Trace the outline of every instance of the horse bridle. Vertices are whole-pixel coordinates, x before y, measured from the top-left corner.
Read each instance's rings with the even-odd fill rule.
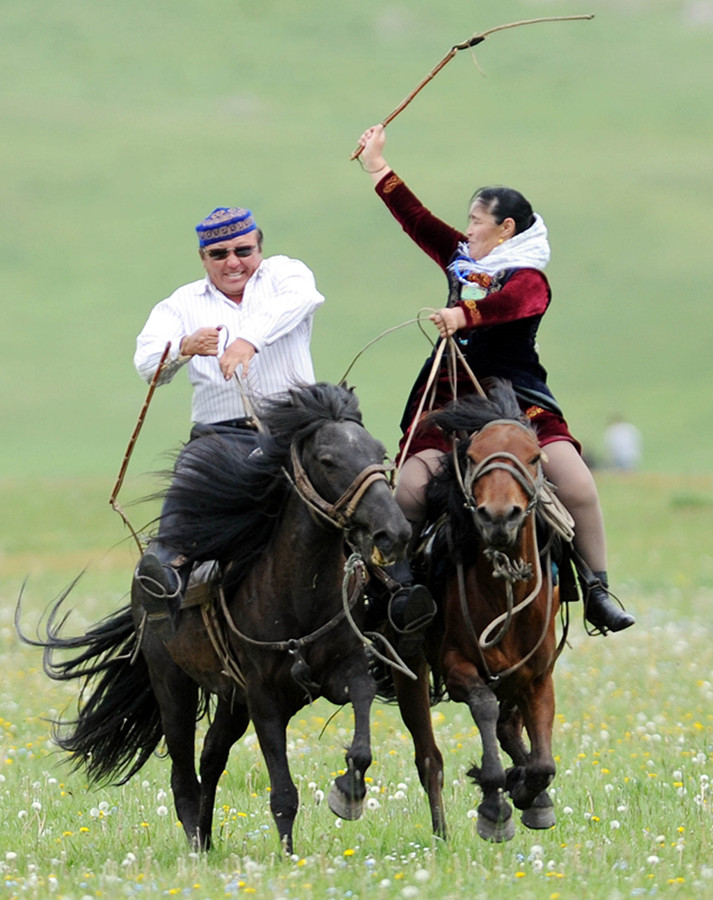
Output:
[[[274,641],[259,640],[251,637],[240,630],[231,616],[222,586],[219,590],[220,606],[229,629],[243,642],[264,649],[289,653],[294,659],[292,674],[296,682],[302,686],[310,697],[312,692],[320,687],[309,680],[309,668],[302,654],[303,649],[326,634],[346,618],[353,630],[362,641],[367,642],[351,616],[351,610],[362,595],[366,578],[366,567],[359,554],[353,553],[346,563],[342,589],[342,607],[326,622],[309,634],[300,637]],[[326,501],[313,486],[302,464],[296,444],[292,442],[290,449],[293,475],[283,468],[285,475],[301,498],[309,508],[332,525],[344,531],[348,528],[359,503],[370,486],[378,481],[390,482],[386,474],[392,468],[383,464],[372,464],[361,470],[340,497],[333,504]],[[243,685],[242,673],[233,666],[226,648],[218,645],[219,635],[213,636],[213,631],[220,632],[215,622],[209,630],[213,644],[224,663],[231,662],[231,666],[226,665],[226,672],[239,684]],[[350,593],[348,585],[353,579],[354,584]]]
[[[290,449],[293,477],[285,470],[286,475],[293,485],[299,495],[308,506],[330,523],[343,530],[347,529],[350,524],[357,506],[370,486],[378,481],[384,481],[389,484],[387,474],[392,468],[380,463],[370,465],[361,470],[341,496],[333,504],[326,501],[314,488],[303,466],[295,442]]]
[[[514,607],[512,600],[512,586],[514,582],[528,578],[532,575],[531,567],[513,563],[502,553],[491,554],[494,565],[494,576],[505,579],[508,598],[508,610],[489,624],[480,637],[474,631],[467,604],[462,563],[458,562],[457,571],[461,606],[466,626],[476,647],[488,681],[493,683],[511,674],[527,662],[540,646],[546,635],[546,624],[537,641],[524,658],[504,671],[497,673],[491,673],[483,652],[497,645],[502,639],[509,628],[514,614],[529,605],[539,591],[542,583],[542,566],[536,546],[537,570],[536,585],[527,597]],[[511,475],[522,487],[528,500],[525,510],[525,520],[537,506],[545,482],[541,463],[537,464],[536,475],[532,475],[525,464],[515,455],[506,451],[495,451],[476,464],[469,457],[465,477],[462,477],[456,461],[456,472],[465,500],[465,505],[475,517],[476,506],[474,496],[474,484],[485,475],[493,471],[502,470]],[[496,419],[485,424],[478,433],[493,425],[500,424],[516,425],[530,432],[528,426],[516,420]],[[548,607],[545,623],[549,621],[552,598],[551,589],[548,593]],[[494,638],[488,637],[499,625],[499,630]]]
[[[473,492],[475,483],[483,476],[495,470],[503,470],[511,474],[523,489],[528,499],[527,505],[525,509],[525,516],[529,515],[537,504],[544,478],[541,464],[538,464],[535,476],[530,473],[526,465],[515,455],[506,451],[497,451],[488,455],[480,462],[476,464],[469,457],[466,469],[465,477],[461,477],[457,464],[456,469],[467,508],[474,512],[476,507]],[[517,425],[530,433],[529,427],[516,420],[502,419],[497,419],[489,422],[480,429],[479,434],[494,425],[500,424]]]

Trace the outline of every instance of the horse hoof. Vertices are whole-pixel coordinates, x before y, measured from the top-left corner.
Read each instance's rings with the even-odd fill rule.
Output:
[[[544,828],[552,828],[557,822],[554,809],[550,806],[533,806],[522,811],[522,824],[529,828],[541,829]]]
[[[335,785],[333,785],[328,798],[328,803],[329,807],[334,814],[340,818],[346,820],[356,820],[360,818],[363,812],[364,800],[356,800],[350,797],[343,792]]]
[[[505,820],[500,820],[496,822],[479,814],[477,818],[477,832],[482,839],[492,842],[506,842],[513,839],[515,832],[515,826],[511,815]]]

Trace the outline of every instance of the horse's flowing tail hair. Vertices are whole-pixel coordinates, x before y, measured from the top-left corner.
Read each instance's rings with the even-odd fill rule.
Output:
[[[20,598],[16,612],[16,630],[24,643],[43,648],[43,667],[49,677],[57,681],[83,680],[76,719],[53,720],[53,737],[56,744],[70,755],[72,768],[83,767],[92,783],[101,783],[116,779],[115,783],[123,784],[142,768],[158,745],[163,734],[158,705],[151,688],[148,670],[142,654],[135,652],[137,639],[129,605],[104,619],[82,636],[63,637],[61,633],[68,614],[60,615],[62,605],[77,579],[52,605],[47,615],[44,637],[28,638],[19,628]],[[91,693],[85,696],[89,679],[93,679]]]

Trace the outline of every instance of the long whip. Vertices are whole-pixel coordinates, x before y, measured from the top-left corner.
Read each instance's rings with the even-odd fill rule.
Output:
[[[523,20],[496,26],[474,35],[469,39],[454,45],[448,52],[407,97],[390,113],[384,119],[381,124],[385,127],[399,114],[403,111],[422,89],[431,81],[460,50],[471,48],[481,43],[490,35],[496,32],[521,26],[541,23],[563,21],[590,20],[594,18],[593,14],[568,16],[546,17],[527,20]],[[363,147],[359,146],[350,155],[351,160],[357,159],[363,151]]]
[[[168,341],[150,383],[146,398],[142,407],[137,421],[128,444],[109,502],[112,507],[121,517],[125,524],[129,529],[141,553],[143,549],[141,541],[121,507],[117,502],[117,497],[122,486],[132,453],[142,427],[152,398],[171,347],[171,342]]]

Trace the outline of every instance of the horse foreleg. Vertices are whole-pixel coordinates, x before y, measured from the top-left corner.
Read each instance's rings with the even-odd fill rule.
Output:
[[[442,838],[446,838],[447,830],[442,796],[443,780],[443,757],[436,743],[432,725],[430,696],[429,667],[423,656],[412,668],[417,676],[415,681],[395,671],[393,677],[396,694],[402,718],[413,739],[415,754],[415,761],[420,781],[427,795],[431,814],[433,833]]]
[[[507,789],[516,807],[522,811],[522,821],[528,828],[543,829],[552,827],[556,821],[552,802],[546,790],[554,777],[556,769],[551,747],[551,742],[555,708],[553,680],[551,673],[533,684],[527,697],[521,701],[522,716],[530,741],[530,750],[522,764],[513,756],[516,766],[507,776]]]
[[[365,774],[372,762],[370,718],[371,708],[375,694],[375,684],[370,675],[366,672],[351,680],[348,690],[353,709],[355,726],[352,744],[347,750],[346,759],[347,768],[345,773],[336,778],[328,799],[330,809],[341,818],[349,820],[359,819],[362,814],[366,792]]]
[[[250,709],[253,723],[270,778],[270,807],[283,848],[288,855],[293,853],[293,828],[298,808],[298,793],[290,774],[286,743],[287,719],[277,711],[270,714],[267,710],[277,710],[277,700],[274,696],[262,695],[258,698],[250,695]]]
[[[245,733],[250,720],[246,706],[236,701],[232,702],[220,699],[211,723],[206,734],[200,760],[201,790],[198,829],[201,846],[206,849],[210,848],[212,841],[211,833],[217,784],[225,768],[231,748]]]
[[[483,791],[483,800],[478,808],[477,830],[480,836],[487,840],[499,842],[510,840],[514,835],[514,824],[512,820],[512,809],[504,798],[505,774],[500,758],[497,734],[497,724],[499,716],[499,703],[493,692],[485,684],[479,684],[468,694],[467,703],[480,733],[483,751],[481,768],[471,771]]]
[[[466,702],[480,733],[483,753],[481,767],[474,766],[468,773],[482,789],[483,799],[478,808],[477,831],[483,839],[500,842],[512,839],[514,832],[511,807],[504,797],[505,773],[500,759],[497,729],[500,712],[499,703],[494,693],[482,680],[476,667],[456,650],[450,650],[443,655],[443,670],[445,683],[451,698],[458,702]]]

